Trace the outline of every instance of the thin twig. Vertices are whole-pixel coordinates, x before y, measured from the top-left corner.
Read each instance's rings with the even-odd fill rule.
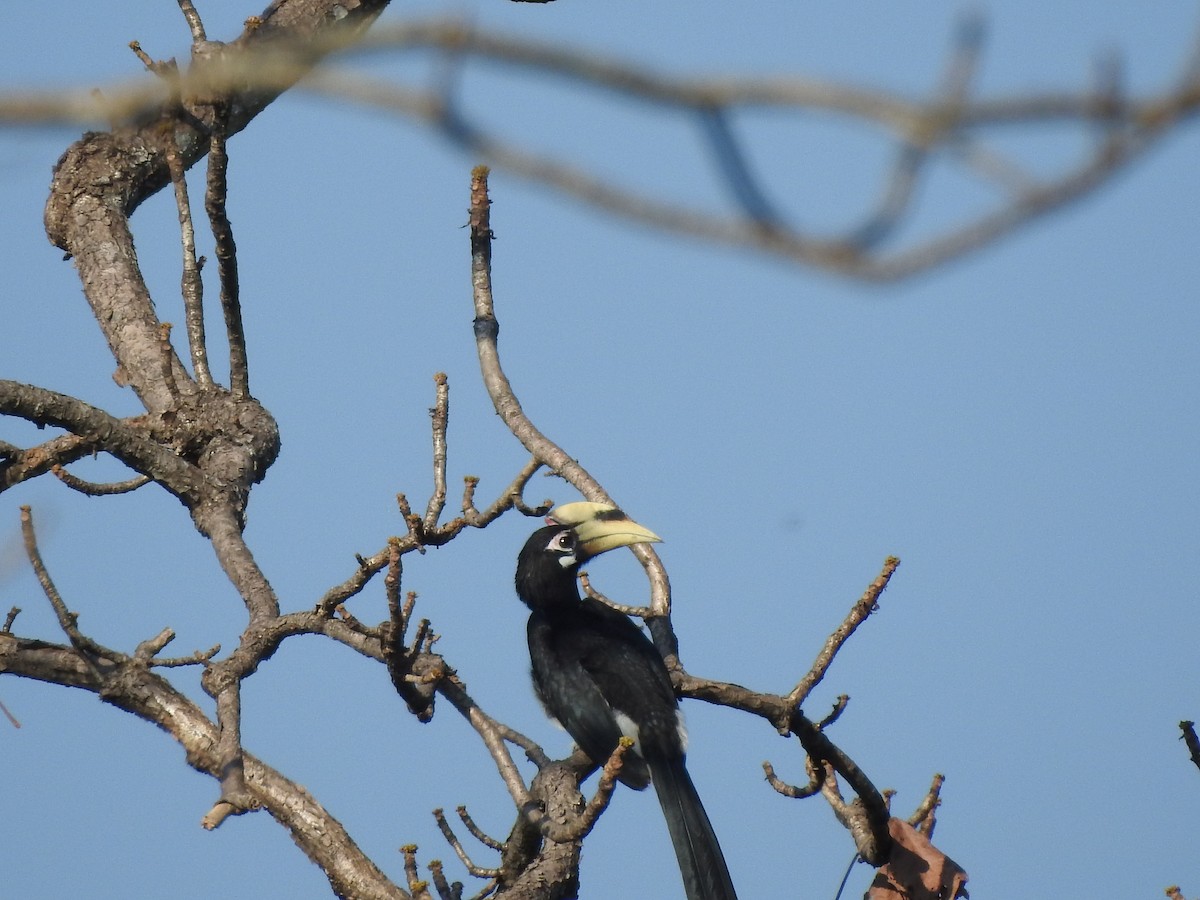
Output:
[[[245,334],[240,303],[240,290],[236,246],[226,207],[228,188],[228,157],[226,144],[229,114],[228,104],[218,102],[215,120],[210,136],[205,198],[205,206],[214,240],[220,287],[220,298],[226,329],[230,366],[230,391],[236,397],[249,397],[249,368]]]
[[[491,279],[492,232],[490,218],[490,201],[487,191],[488,169],[478,166],[472,173],[470,212],[469,216],[475,313],[474,326],[477,349],[484,383],[498,413],[511,431],[531,453],[582,492],[586,498],[597,502],[614,503],[612,499],[578,462],[542,433],[525,414],[501,366],[497,347],[499,326],[495,313]]]
[[[184,306],[186,329],[195,378],[201,386],[211,386],[214,382],[208,365],[203,308],[203,286],[196,250],[195,237],[184,165],[179,149],[173,140],[168,140],[166,150],[166,159],[174,190],[181,236],[182,256],[181,290]]]
[[[7,719],[14,728],[22,728],[21,723],[13,714],[4,703],[0,700],[0,711]]]
[[[157,657],[150,660],[149,663],[152,667],[169,668],[183,667],[197,665],[206,665],[221,651],[221,645],[217,644],[204,651],[196,651],[189,655],[181,657],[161,658]]]
[[[801,707],[813,689],[820,683],[841,646],[877,607],[878,600],[900,563],[897,557],[888,557],[880,574],[854,605],[841,625],[830,635],[810,670],[797,684],[787,697],[789,708]]]
[[[441,808],[433,809],[433,815],[442,834],[471,876],[482,878],[495,878],[500,874],[498,869],[481,867],[475,864],[457,837],[445,816],[444,812]],[[498,850],[502,849],[502,845],[489,839],[488,846]],[[459,807],[460,818],[464,815],[465,811],[464,807]]]
[[[447,493],[446,475],[447,457],[447,433],[449,413],[449,393],[447,375],[440,372],[435,375],[436,393],[435,405],[430,410],[432,425],[434,488],[429,501],[424,519],[424,526],[427,531],[432,531],[436,528],[445,505]]]
[[[390,541],[387,547],[369,557],[359,557],[359,564],[353,575],[344,582],[329,589],[316,604],[315,610],[324,615],[332,615],[338,607],[363,590],[373,577],[387,567],[393,543],[402,554],[422,549],[423,542],[433,539],[438,543],[444,543],[453,538],[466,525],[476,528],[484,528],[507,510],[515,507],[527,515],[541,516],[549,511],[550,501],[537,508],[527,507],[521,497],[526,485],[542,465],[535,459],[527,463],[491,506],[482,512],[475,509],[471,504],[477,479],[468,476],[469,491],[465,493],[463,516],[434,531],[432,535],[426,533],[423,519],[414,514],[403,494],[398,495],[397,501],[410,533]]]
[[[837,721],[846,708],[850,698],[845,694],[841,694],[836,699],[831,711],[821,720],[817,723],[816,727],[822,731]]]
[[[28,449],[9,444],[0,450],[4,457],[0,462],[0,491],[39,476],[50,470],[56,465],[65,465],[95,453],[99,449],[95,442],[75,434],[64,434]]]
[[[465,806],[460,805],[455,809],[463,823],[474,838],[488,847],[499,852],[504,849],[504,844],[487,834],[476,824]]]
[[[69,610],[53,582],[44,563],[38,547],[31,510],[30,506],[24,505],[20,507],[20,521],[26,553],[37,578],[56,615],[60,627],[76,650],[81,651],[80,655],[95,672],[99,676],[92,657],[111,653],[80,632],[77,626],[77,614]]]
[[[909,824],[913,825],[926,837],[932,840],[933,834],[936,827],[936,812],[941,802],[940,793],[945,781],[945,776],[937,772],[933,777],[930,788],[920,804],[908,819]]]
[[[38,387],[0,379],[0,413],[17,415],[39,426],[51,425],[69,430],[77,435],[104,435],[102,449],[136,471],[152,475],[155,480],[190,506],[198,501],[201,491],[201,479],[196,468],[147,435],[139,420],[116,418],[75,398]],[[48,470],[54,463],[67,462],[100,447],[95,437],[79,438],[63,436],[22,453],[26,474]]]
[[[485,511],[478,511],[474,505],[474,494],[479,480],[473,476],[464,478],[463,517],[467,523],[476,528],[482,528],[489,524],[510,508],[514,508],[526,516],[541,517],[548,513],[553,504],[548,499],[536,507],[530,507],[524,502],[523,493],[528,483],[543,464],[533,456],[513,480]]]
[[[784,796],[795,799],[801,799],[813,796],[821,790],[825,777],[825,771],[823,767],[812,767],[812,772],[809,783],[804,787],[797,787],[781,780],[776,774],[772,764],[768,761],[764,761],[762,765],[766,779],[773,789]]]
[[[615,602],[594,588],[591,584],[587,571],[580,571],[578,578],[585,595],[624,615],[642,618],[652,617],[653,612],[650,608],[626,605]]]
[[[449,677],[438,682],[437,689],[467,720],[478,733],[489,751],[504,783],[518,808],[524,808],[529,801],[529,792],[518,769],[512,759],[505,745],[504,728],[481,709],[469,695],[457,678]]]
[[[349,599],[362,591],[372,578],[387,566],[390,555],[391,541],[387,547],[367,558],[360,557],[354,573],[342,583],[331,588],[317,601],[314,610],[322,615],[332,616],[337,608]]]
[[[89,496],[102,496],[122,494],[130,492],[150,483],[152,479],[145,475],[139,475],[123,481],[108,483],[96,483],[79,478],[71,473],[61,465],[56,464],[51,467],[51,472],[63,483],[72,489]]]

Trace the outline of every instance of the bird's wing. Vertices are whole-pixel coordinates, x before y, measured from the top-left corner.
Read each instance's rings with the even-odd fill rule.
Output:
[[[595,611],[598,624],[588,631],[589,637],[579,653],[583,666],[611,708],[630,720],[638,728],[637,738],[641,752],[670,757],[682,754],[686,742],[682,732],[677,700],[669,676],[659,653],[645,633],[624,615],[603,608]]]
[[[584,663],[597,655],[592,632],[565,632],[552,628],[538,615],[530,617],[528,634],[535,689],[547,713],[561,724],[586,754],[598,765],[603,765],[616,747],[623,733],[613,708],[595,675]],[[649,774],[643,761],[630,752],[626,757],[620,776],[621,781],[638,790],[645,788],[649,781]]]

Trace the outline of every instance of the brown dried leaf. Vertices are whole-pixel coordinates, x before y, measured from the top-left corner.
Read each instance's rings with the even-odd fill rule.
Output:
[[[930,843],[928,839],[904,820],[892,818],[887,826],[893,842],[888,861],[879,870],[866,896],[866,900],[947,900],[966,895],[965,887],[968,877],[964,870]]]

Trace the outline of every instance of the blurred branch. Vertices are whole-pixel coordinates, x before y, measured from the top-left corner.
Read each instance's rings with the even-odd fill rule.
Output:
[[[800,78],[680,79],[599,55],[478,31],[457,22],[429,22],[378,30],[370,46],[436,46],[459,60],[474,57],[541,72],[696,116],[718,162],[716,175],[742,208],[737,216],[691,208],[608,182],[580,167],[508,141],[470,119],[461,100],[447,92],[423,93],[324,70],[316,72],[304,87],[349,97],[428,122],[450,139],[503,168],[625,217],[696,237],[762,251],[851,276],[883,281],[914,274],[984,245],[1099,186],[1200,108],[1199,46],[1193,49],[1177,83],[1145,98],[1123,98],[1105,90],[972,101],[969,89],[982,49],[982,22],[969,19],[959,31],[941,87],[929,101],[915,101],[881,90],[853,88]],[[779,211],[782,205],[749,176],[732,123],[738,111],[763,108],[825,111],[873,124],[898,146],[897,161],[885,182],[877,208],[839,237],[821,237],[786,224]],[[992,173],[1002,167],[1007,173],[998,203],[981,215],[945,225],[940,234],[905,245],[900,231],[914,212],[917,181],[934,155],[964,167],[964,172],[995,185]],[[1048,121],[1082,127],[1098,123],[1105,127],[1077,164],[1048,179],[1029,172],[983,142],[981,132],[988,128],[1022,126]]]
[[[441,77],[432,88],[377,80],[355,72],[312,67],[315,57],[346,48],[345,36],[306,37],[301,43],[241,41],[236,52],[207,52],[178,81],[182,98],[208,97],[249,83],[265,92],[279,91],[303,76],[302,89],[387,110],[437,129],[444,137],[500,167],[625,218],[705,240],[752,249],[857,278],[883,281],[915,274],[986,245],[1034,219],[1094,191],[1200,110],[1200,40],[1187,50],[1175,82],[1142,97],[1127,96],[1119,81],[1119,65],[1105,65],[1095,84],[1077,91],[975,99],[971,90],[984,48],[982,19],[967,16],[952,40],[941,80],[928,99],[912,99],[887,89],[841,85],[805,77],[680,77],[589,51],[483,31],[453,18],[381,26],[352,49],[353,54],[441,51],[455,71],[473,62],[499,64],[613,95],[617,100],[651,104],[693,117],[714,162],[714,177],[734,203],[733,211],[708,210],[608,181],[582,165],[540,154],[536,148],[489,130],[467,111],[467,99],[455,93],[463,79]],[[875,206],[840,234],[826,235],[790,224],[776,185],[755,176],[738,124],[741,113],[764,109],[802,114],[816,111],[868,124],[895,148],[890,171],[883,175]],[[15,124],[98,120],[124,122],[153,115],[169,100],[169,88],[154,82],[109,88],[100,99],[87,90],[0,95],[0,121]],[[934,166],[951,167],[996,192],[986,209],[943,224],[931,237],[909,238],[904,227],[916,215],[921,186]],[[1079,130],[1091,144],[1073,164],[1048,177],[1000,150],[991,136],[1046,122]],[[207,148],[184,142],[185,162]],[[235,116],[227,128],[232,134],[245,124]]]

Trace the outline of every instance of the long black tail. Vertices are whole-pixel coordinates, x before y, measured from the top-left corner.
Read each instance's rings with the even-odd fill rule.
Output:
[[[648,760],[652,779],[673,843],[688,900],[736,900],[736,893],[716,835],[681,757],[667,760]]]

